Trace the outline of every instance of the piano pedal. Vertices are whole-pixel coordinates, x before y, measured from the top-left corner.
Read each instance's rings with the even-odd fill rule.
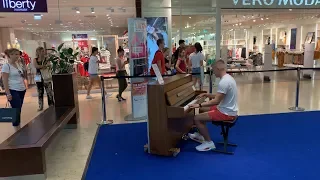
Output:
[[[168,151],[171,152],[174,158],[175,157],[180,153],[180,148],[173,148]]]

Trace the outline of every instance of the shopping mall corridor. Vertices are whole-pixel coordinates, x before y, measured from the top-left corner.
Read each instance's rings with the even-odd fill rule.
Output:
[[[97,123],[101,121],[101,96],[98,94],[93,94],[93,100],[85,100],[85,94],[79,94],[80,110],[80,125],[78,129],[74,130],[63,130],[51,144],[48,149],[46,154],[47,158],[47,163],[48,180],[77,180],[81,179],[97,128]],[[261,79],[262,75],[258,73],[247,75],[236,75],[236,79],[238,84],[240,115],[277,113],[289,112],[288,108],[294,105],[296,85],[295,78],[295,72],[280,72],[272,75],[273,82],[263,84]],[[320,97],[319,95],[320,81],[318,74],[315,76],[315,80],[305,80],[301,82],[300,106],[306,108],[306,110],[320,110]],[[114,123],[132,123],[124,120],[125,116],[131,114],[130,92],[128,90],[123,96],[127,98],[127,102],[123,102],[119,103],[115,97],[116,93],[114,91],[112,96],[107,99],[107,111],[108,119],[114,120]],[[22,126],[27,123],[38,114],[37,109],[37,104],[36,89],[31,87],[28,91],[26,96],[22,114]],[[2,123],[0,126],[0,143],[10,136],[15,131],[11,124],[6,124]],[[6,101],[5,96],[0,96],[0,106],[3,107]]]

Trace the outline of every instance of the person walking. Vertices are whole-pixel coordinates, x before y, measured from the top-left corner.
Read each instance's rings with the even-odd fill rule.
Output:
[[[2,77],[5,91],[7,99],[10,103],[11,107],[17,109],[19,114],[18,119],[13,124],[13,126],[19,126],[20,124],[22,105],[23,107],[24,98],[26,91],[26,89],[24,81],[25,77],[24,76],[24,71],[20,63],[19,64],[20,56],[20,52],[18,49],[12,48],[6,51],[8,56],[8,63],[4,64],[1,71],[2,73]]]
[[[48,106],[52,106],[54,105],[54,101],[52,83],[52,79],[47,77],[51,77],[50,71],[46,69],[50,67],[49,61],[48,63],[44,47],[38,47],[36,50],[36,57],[33,61],[33,63],[36,69],[36,74],[37,72],[35,79],[37,87],[38,97],[38,102],[39,106],[38,111],[42,111],[43,109],[43,105],[44,89],[46,90],[48,105]]]
[[[118,51],[117,49],[118,56],[116,64],[117,66],[117,72],[116,76],[120,78],[118,78],[119,92],[117,96],[118,101],[126,100],[126,99],[122,97],[122,93],[124,92],[127,87],[128,86],[127,81],[125,78],[121,78],[123,76],[126,76],[127,74],[126,70],[125,69],[125,65],[129,63],[124,59],[124,49],[121,47],[119,47]]]
[[[201,91],[202,87],[201,77],[200,72],[201,74],[201,68],[203,68],[203,62],[205,58],[202,52],[203,49],[202,48],[201,44],[197,42],[194,46],[195,48],[195,52],[191,53],[189,57],[189,67],[193,68],[192,69],[193,76],[194,80],[194,85],[195,87],[198,81],[200,88]]]

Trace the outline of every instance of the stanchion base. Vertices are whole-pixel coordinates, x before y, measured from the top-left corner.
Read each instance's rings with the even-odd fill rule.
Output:
[[[113,120],[109,120],[105,121],[102,120],[99,124],[98,122],[97,125],[108,125],[113,124]]]
[[[305,111],[305,109],[300,107],[290,107],[289,110],[293,111],[302,112],[300,111]]]
[[[271,80],[269,76],[264,76],[264,82],[270,82]]]

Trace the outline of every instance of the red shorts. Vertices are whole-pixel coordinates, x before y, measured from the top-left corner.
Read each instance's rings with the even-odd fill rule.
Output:
[[[213,106],[211,107],[210,108],[210,112],[209,110],[208,114],[212,121],[232,121],[237,117],[233,116],[229,116],[220,112],[217,108],[217,106]]]

